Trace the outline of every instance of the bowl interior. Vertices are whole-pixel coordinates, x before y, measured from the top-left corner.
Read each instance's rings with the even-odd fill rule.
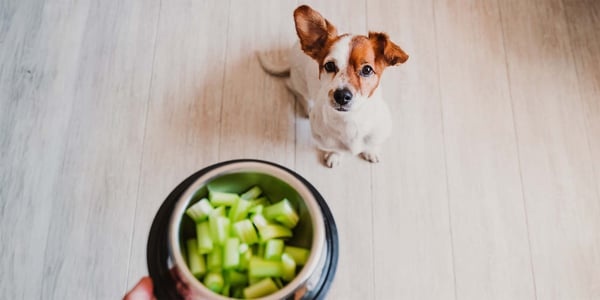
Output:
[[[188,207],[199,201],[200,199],[208,197],[208,190],[241,194],[257,184],[263,191],[262,195],[267,197],[271,203],[276,203],[286,198],[293,204],[298,213],[300,219],[297,225],[293,230],[294,235],[291,239],[287,241],[287,244],[310,249],[312,245],[313,235],[312,221],[307,207],[304,201],[300,195],[295,189],[285,182],[275,177],[268,174],[256,172],[236,172],[218,176],[200,187],[195,191]],[[186,240],[196,237],[195,224],[191,218],[184,216],[181,221],[179,235],[180,247],[184,250]]]

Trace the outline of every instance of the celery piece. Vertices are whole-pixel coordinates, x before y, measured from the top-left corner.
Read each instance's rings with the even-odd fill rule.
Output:
[[[222,295],[226,297],[229,297],[230,293],[231,286],[230,283],[225,280],[224,286],[223,287],[220,293]]]
[[[279,239],[271,239],[266,242],[265,249],[264,258],[268,260],[279,261],[283,252],[284,245],[284,241]]]
[[[205,254],[211,252],[213,248],[213,243],[210,232],[209,223],[207,222],[201,222],[203,223],[196,224],[196,232],[198,245],[197,246],[198,252],[201,254]]]
[[[266,278],[249,286],[244,289],[243,292],[245,299],[257,298],[271,294],[277,291],[278,289],[276,285],[271,278]]]
[[[233,230],[240,239],[242,243],[249,244],[249,245],[254,244],[258,242],[258,236],[254,227],[251,221],[247,219],[240,221],[233,224]]]
[[[225,275],[226,281],[228,281],[232,287],[242,286],[246,286],[248,283],[248,278],[247,274],[235,271],[236,270],[228,270]]]
[[[244,199],[248,200],[257,198],[261,193],[262,195],[262,191],[259,186],[255,186],[253,187],[241,195],[241,198]]]
[[[257,204],[259,205],[255,205],[249,210],[249,214],[253,214],[251,215],[258,214],[262,214],[264,207],[264,205],[262,204]]]
[[[206,287],[216,293],[221,293],[222,290],[224,286],[225,285],[223,276],[222,276],[221,272],[209,272],[204,278],[203,282]]]
[[[226,216],[226,208],[223,206],[217,206],[219,207],[215,207],[211,213],[209,215],[209,219],[212,216]]]
[[[243,287],[233,287],[232,285],[231,297],[237,299],[242,299],[244,298],[243,291]]]
[[[253,277],[280,277],[282,274],[282,270],[281,263],[273,261],[268,261],[258,257],[251,257],[248,270],[248,276]]]
[[[191,206],[186,210],[186,214],[196,222],[199,222],[204,220],[207,219],[211,212],[212,212],[213,208],[208,199],[204,198],[198,202]]]
[[[252,285],[258,282],[264,278],[256,277],[250,277],[249,275],[248,280],[248,284],[251,285]]]
[[[259,231],[263,227],[269,225],[269,223],[262,214],[256,214],[251,217],[253,223]]]
[[[229,212],[229,217],[231,221],[232,222],[236,222],[245,219],[252,205],[252,203],[247,200],[241,199],[243,198],[238,198],[233,205],[230,211]]]
[[[259,228],[259,232],[261,239],[262,242],[265,242],[271,239],[278,238],[288,238],[293,236],[292,231],[288,228],[283,226],[271,224]]]
[[[208,270],[211,271],[221,271],[222,269],[223,259],[223,255],[222,250],[219,246],[215,245],[213,251],[207,254],[207,262]]]
[[[210,231],[213,242],[218,244],[223,245],[229,234],[230,220],[225,217],[217,215],[211,215],[209,218],[209,223]]]
[[[216,191],[209,190],[209,199],[212,205],[215,206],[232,206],[239,197],[237,194],[233,193],[220,192]]]
[[[287,254],[293,258],[297,265],[302,266],[305,264],[308,259],[310,255],[310,251],[307,249],[291,246],[285,246],[284,249],[284,253]]]
[[[188,265],[191,272],[196,278],[200,278],[207,270],[206,263],[203,256],[198,251],[197,247],[198,243],[196,239],[189,239],[187,241]]]
[[[296,263],[294,259],[287,253],[283,253],[281,256],[282,275],[282,279],[288,282],[292,281],[294,279],[296,270]]]
[[[240,271],[244,271],[248,269],[249,262],[252,256],[252,251],[247,244],[242,243],[239,248],[240,258],[240,263],[238,268]]]
[[[227,270],[229,269],[238,268],[240,261],[240,252],[239,254],[240,240],[237,238],[228,238],[225,243],[223,253],[223,268]]]
[[[289,228],[292,228],[296,226],[299,220],[299,217],[289,200],[284,199],[279,202],[275,204],[265,207],[263,211],[265,218],[272,221],[276,221]]]
[[[284,286],[282,281],[280,277],[275,277],[271,279],[275,282],[275,283],[278,288],[279,289],[280,289]]]

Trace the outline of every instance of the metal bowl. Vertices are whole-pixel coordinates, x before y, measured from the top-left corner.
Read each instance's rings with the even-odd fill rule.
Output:
[[[235,160],[221,163],[208,167],[189,177],[169,195],[155,219],[148,243],[148,263],[150,274],[155,282],[155,294],[160,299],[172,299],[175,295],[182,299],[224,300],[231,299],[215,293],[208,289],[191,274],[182,255],[182,246],[187,239],[195,236],[195,227],[193,221],[184,216],[186,209],[208,193],[208,186],[213,190],[240,193],[255,185],[259,185],[266,196],[273,200],[289,199],[298,210],[300,220],[294,231],[294,236],[288,243],[299,247],[310,248],[311,254],[307,262],[294,279],[277,292],[259,299],[262,300],[287,299],[323,299],[334,276],[337,263],[337,232],[333,218],[324,200],[314,187],[303,178],[291,170],[269,162],[254,160]],[[160,244],[163,253],[157,256],[161,251],[151,250],[151,242]],[[170,295],[161,292],[167,285]],[[168,253],[165,264],[165,244]],[[165,284],[157,284],[155,277]],[[170,274],[164,274],[170,269]]]

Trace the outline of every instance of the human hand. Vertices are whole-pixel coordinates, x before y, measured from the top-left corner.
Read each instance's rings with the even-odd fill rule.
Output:
[[[151,300],[155,299],[153,292],[153,285],[152,281],[150,277],[143,277],[135,286],[135,287],[124,296],[123,300]]]

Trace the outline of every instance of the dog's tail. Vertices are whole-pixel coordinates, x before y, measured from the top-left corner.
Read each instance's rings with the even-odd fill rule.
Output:
[[[267,53],[257,52],[256,54],[260,64],[265,71],[270,74],[274,76],[278,76],[282,77],[289,76],[290,72],[290,66],[288,61],[280,62],[278,63],[271,60],[267,55]]]

